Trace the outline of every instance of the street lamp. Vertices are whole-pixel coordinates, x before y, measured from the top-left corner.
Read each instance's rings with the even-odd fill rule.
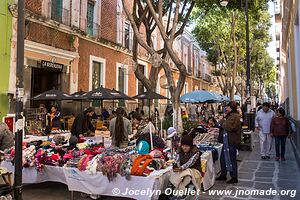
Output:
[[[251,100],[250,99],[251,93],[250,76],[250,57],[249,40],[249,24],[248,7],[248,0],[245,0],[245,12],[246,30],[246,91],[247,99]],[[220,4],[221,6],[225,6],[228,4],[229,0],[220,0]],[[248,105],[248,112],[250,112],[250,105]]]
[[[220,0],[220,5],[225,7],[226,5],[227,7],[228,1],[228,0]]]

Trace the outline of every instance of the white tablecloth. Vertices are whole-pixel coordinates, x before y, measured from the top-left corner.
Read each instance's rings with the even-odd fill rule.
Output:
[[[213,159],[212,153],[211,151],[207,151],[202,154],[201,157],[202,160],[206,160],[206,171],[204,175],[203,186],[204,191],[205,191],[211,188],[215,183],[215,179],[217,175],[220,171],[221,170],[220,163],[220,159],[222,147],[223,145],[221,144],[217,146],[214,147],[217,149],[218,153],[218,160],[216,160],[214,164]]]
[[[76,191],[85,193],[90,194],[102,195],[115,196],[122,196],[131,198],[139,200],[154,199],[158,199],[158,193],[154,194],[150,191],[159,191],[163,192],[167,187],[170,174],[169,172],[170,168],[157,173],[155,176],[147,177],[131,176],[130,180],[127,180],[126,178],[119,175],[117,177],[113,182],[109,182],[106,176],[102,175],[100,172],[96,174],[90,174],[85,171],[80,171],[76,168],[68,168],[49,166],[45,166],[41,172],[39,172],[34,168],[23,168],[23,183],[26,184],[38,183],[50,181],[63,183],[68,186],[69,191]],[[11,163],[7,162],[2,162],[0,166],[6,167],[10,171],[14,172],[14,168]],[[116,192],[115,188],[117,188],[120,193],[116,195],[112,192]],[[133,191],[138,193],[132,194]],[[141,194],[142,191],[145,194]],[[130,192],[126,191],[130,190]]]
[[[27,142],[39,141],[39,140],[43,141],[47,141],[50,137],[51,140],[54,136],[55,135],[49,135],[49,137],[48,139],[48,136],[38,136],[30,135],[26,135],[25,139],[24,137],[24,142],[25,142],[29,143]],[[69,140],[71,136],[71,133],[69,132],[65,132],[67,133],[61,133],[60,135],[65,137],[67,141],[68,140]]]

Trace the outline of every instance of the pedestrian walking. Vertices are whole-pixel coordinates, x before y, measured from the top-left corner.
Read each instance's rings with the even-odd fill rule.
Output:
[[[275,112],[270,109],[270,104],[266,102],[265,101],[261,110],[257,112],[257,115],[255,119],[255,124],[257,131],[258,129],[260,140],[261,158],[264,159],[270,159],[270,156],[272,147],[273,139],[270,134],[270,128],[271,122],[274,116],[275,116]]]
[[[227,180],[227,174],[228,170],[230,172],[231,180],[227,181],[227,183],[237,183],[238,181],[237,162],[236,158],[237,156],[237,146],[239,146],[241,141],[241,137],[242,127],[240,121],[240,116],[238,112],[237,111],[237,107],[236,102],[232,101],[227,104],[226,109],[226,120],[221,121],[221,125],[223,129],[223,142],[223,147],[222,149],[220,163],[221,161],[221,175],[215,180]]]
[[[275,142],[276,156],[275,160],[278,161],[280,160],[285,161],[285,146],[287,137],[290,137],[291,135],[291,128],[290,124],[289,119],[285,117],[285,110],[282,108],[278,108],[276,112],[276,114],[277,116],[272,119],[270,132],[271,136],[275,138]]]

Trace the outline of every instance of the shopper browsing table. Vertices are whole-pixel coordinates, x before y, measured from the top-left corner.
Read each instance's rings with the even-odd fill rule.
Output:
[[[240,115],[237,110],[237,106],[235,102],[233,101],[232,101],[227,104],[226,109],[226,120],[222,121],[221,125],[224,130],[223,135],[223,145],[220,162],[221,162],[221,175],[215,180],[227,180],[227,174],[228,170],[230,172],[231,180],[227,181],[227,183],[236,183],[238,182],[237,163],[236,156],[237,158],[237,147],[240,143],[241,141],[241,137],[242,127],[240,121]]]
[[[132,126],[130,122],[127,118],[123,117],[125,112],[123,108],[117,108],[116,113],[116,117],[111,120],[110,123],[109,127],[110,133],[112,136],[112,145],[116,147],[123,148],[127,147],[128,145],[128,135],[132,133]]]
[[[81,135],[89,130],[93,132],[95,132],[95,127],[92,125],[91,120],[92,116],[94,115],[95,111],[93,107],[90,107],[83,112],[77,115],[73,123],[71,128],[71,132],[72,136],[74,136],[78,139],[84,135]]]

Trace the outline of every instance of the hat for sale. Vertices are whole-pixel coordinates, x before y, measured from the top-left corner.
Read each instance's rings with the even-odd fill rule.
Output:
[[[138,154],[142,155],[149,154],[150,147],[148,143],[148,142],[142,140],[142,141],[139,142],[137,146],[137,150]]]
[[[175,136],[176,132],[177,133],[175,128],[173,127],[169,127],[167,131],[167,136],[168,134],[167,138],[171,138]]]
[[[187,145],[192,147],[193,145],[193,138],[189,135],[184,135],[181,140],[181,145]]]

